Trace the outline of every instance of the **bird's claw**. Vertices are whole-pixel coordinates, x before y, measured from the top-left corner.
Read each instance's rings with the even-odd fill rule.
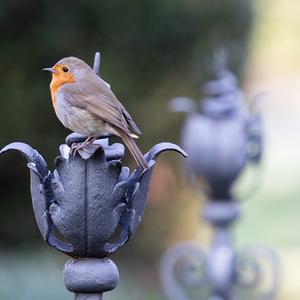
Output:
[[[74,143],[71,145],[70,152],[70,156],[73,156],[74,157],[79,150],[84,149],[85,145],[82,145],[85,143]]]
[[[94,137],[88,137],[84,142],[74,143],[71,145],[70,152],[70,156],[72,156],[74,157],[78,151],[83,150],[85,150],[89,145],[93,144],[93,142],[97,139]]]

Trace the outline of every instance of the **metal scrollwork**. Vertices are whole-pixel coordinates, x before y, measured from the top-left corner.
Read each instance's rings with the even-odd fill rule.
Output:
[[[243,295],[242,299],[253,299],[253,298],[261,300],[273,299],[279,283],[279,262],[277,257],[273,251],[264,247],[256,247],[248,247],[243,250],[237,255],[235,269],[236,274],[235,279],[235,288],[237,294]]]
[[[199,297],[199,288],[202,293],[209,285],[206,272],[207,268],[207,264],[205,252],[200,247],[194,243],[187,243],[189,242],[179,244],[168,250],[163,257],[161,263],[160,274],[163,287],[169,299],[178,300],[188,300],[196,291]]]

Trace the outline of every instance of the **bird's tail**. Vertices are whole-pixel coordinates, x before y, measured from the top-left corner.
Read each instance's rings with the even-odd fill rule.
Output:
[[[132,137],[127,134],[128,133],[123,132],[119,132],[120,135],[125,144],[130,151],[137,163],[141,166],[143,170],[148,169],[148,165],[137,145]]]

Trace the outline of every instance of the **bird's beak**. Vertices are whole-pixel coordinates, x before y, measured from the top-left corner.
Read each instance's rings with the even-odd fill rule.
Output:
[[[55,69],[51,68],[44,68],[41,70],[47,71],[51,73],[57,73]]]

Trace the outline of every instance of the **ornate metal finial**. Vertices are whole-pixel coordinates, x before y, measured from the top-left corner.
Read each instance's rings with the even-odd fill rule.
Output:
[[[209,185],[209,198],[203,210],[203,217],[205,221],[211,224],[214,230],[214,235],[211,249],[207,252],[194,243],[183,243],[173,247],[164,255],[161,265],[161,278],[164,289],[169,299],[176,300],[203,299],[215,300],[252,299],[273,299],[276,291],[278,282],[277,259],[273,252],[261,247],[249,247],[240,252],[236,251],[233,244],[230,229],[235,220],[239,218],[240,212],[236,198],[233,196],[232,187],[248,162],[259,163],[262,156],[262,144],[261,121],[259,114],[248,111],[244,104],[243,94],[238,86],[237,78],[226,68],[226,58],[223,50],[215,55],[215,78],[204,85],[203,89],[205,96],[198,105],[194,100],[184,97],[179,97],[171,100],[171,107],[176,111],[188,112],[182,131],[182,145],[190,155],[186,161],[187,173],[192,177],[202,177]]]
[[[131,239],[141,222],[146,203],[151,178],[156,159],[161,152],[168,150],[172,150],[186,156],[185,152],[175,145],[170,143],[161,143],[156,145],[144,156],[149,168],[144,171],[139,166],[131,173],[128,167],[122,165],[122,159],[124,155],[124,145],[117,143],[109,145],[107,137],[99,139],[86,149],[80,150],[74,156],[70,154],[70,148],[73,143],[83,142],[87,138],[77,134],[70,134],[66,140],[66,144],[60,145],[60,156],[55,159],[55,171],[49,171],[45,161],[41,155],[29,145],[17,142],[8,145],[0,151],[0,155],[12,150],[16,150],[25,156],[30,170],[32,203],[37,224],[43,238],[50,246],[72,257],[65,265],[64,275],[66,288],[75,293],[75,300],[91,300],[102,299],[102,294],[114,288],[117,284],[119,276],[117,267],[108,257]],[[100,54],[96,52],[94,67],[95,72],[99,74]],[[56,234],[57,230],[64,239],[59,238]],[[117,231],[118,235],[113,238]]]
[[[215,78],[206,83],[203,88],[204,93],[204,97],[199,103],[187,97],[176,97],[170,101],[171,110],[189,112],[183,126],[181,137],[183,146],[190,155],[186,161],[189,176],[204,177],[210,185],[212,198],[222,198],[230,197],[231,188],[236,179],[244,168],[247,162],[253,162],[258,163],[262,155],[261,119],[258,113],[252,113],[245,108],[243,92],[240,89],[236,77],[225,66],[226,61],[224,57],[224,50],[215,54],[217,62],[215,62]]]

